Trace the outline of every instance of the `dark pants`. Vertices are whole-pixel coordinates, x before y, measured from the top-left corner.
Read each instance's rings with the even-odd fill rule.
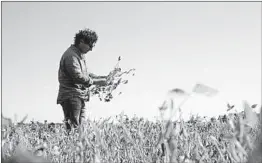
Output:
[[[86,111],[85,104],[83,99],[76,97],[74,97],[66,100],[61,104],[64,112],[64,116],[66,125],[66,128],[69,130],[71,130],[72,127],[75,128],[79,126],[83,121],[85,119],[85,115]],[[70,124],[69,125],[68,120],[70,120]]]

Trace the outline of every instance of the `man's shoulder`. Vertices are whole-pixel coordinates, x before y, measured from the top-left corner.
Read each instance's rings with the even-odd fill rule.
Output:
[[[73,50],[71,46],[68,48],[67,49],[63,54],[63,58],[74,57],[78,57],[77,53]]]

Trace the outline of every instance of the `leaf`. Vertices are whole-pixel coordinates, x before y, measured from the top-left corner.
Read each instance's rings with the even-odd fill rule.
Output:
[[[227,107],[228,107],[227,111],[229,111],[233,109],[234,107],[234,105],[229,105],[231,104],[227,103]]]
[[[215,89],[210,87],[203,84],[198,83],[198,85],[197,83],[193,89],[194,94],[195,93],[202,94],[209,97],[216,96],[214,95],[218,94],[218,90]]]
[[[252,109],[247,102],[247,100],[246,102],[244,99],[243,104],[245,115],[246,119],[245,117],[245,124],[246,124],[253,128],[256,124],[258,122],[258,118],[255,112],[252,111]]]
[[[117,81],[117,85],[119,85],[121,82],[122,78],[121,78]],[[124,81],[123,80],[123,82],[124,82]]]
[[[177,88],[173,89],[168,92],[169,94],[173,94],[183,96],[183,95],[187,95],[189,94],[185,91],[181,89]]]
[[[2,127],[7,127],[12,125],[12,120],[9,118],[7,118],[2,115]]]
[[[164,133],[164,137],[165,139],[169,139],[170,137],[170,135],[174,127],[172,126],[174,126],[173,122],[169,120],[166,124],[166,131]]]
[[[170,99],[170,103],[171,101],[170,106],[171,109],[169,110],[173,110],[174,108],[174,103],[173,99]]]
[[[165,110],[167,110],[168,106],[167,108],[167,102],[165,100],[160,108],[159,106],[159,109],[160,111]]]
[[[256,108],[257,106],[257,104],[254,104],[250,107],[252,108]]]
[[[238,156],[236,152],[235,145],[234,141],[230,141],[230,144],[229,151],[231,155],[236,162],[240,162],[240,158]]]
[[[27,115],[18,123],[20,124],[24,123],[24,122],[28,117],[28,115]]]
[[[106,149],[105,143],[104,142],[99,131],[98,127],[92,122],[90,122],[94,131],[100,146],[101,147],[103,148],[101,149]]]
[[[123,84],[127,84],[128,82],[128,80],[126,80],[122,81]]]
[[[246,156],[247,156],[247,153],[240,143],[240,142],[236,140],[234,141],[235,145],[240,152]]]

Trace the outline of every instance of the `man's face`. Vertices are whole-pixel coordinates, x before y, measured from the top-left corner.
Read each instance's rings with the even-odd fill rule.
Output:
[[[81,40],[79,45],[80,51],[84,54],[85,54],[90,51],[92,51],[92,48],[94,48],[90,45],[86,43],[82,40]]]

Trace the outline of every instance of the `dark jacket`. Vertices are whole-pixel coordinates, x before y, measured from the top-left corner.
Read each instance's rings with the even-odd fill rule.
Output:
[[[89,101],[89,91],[88,87],[92,84],[92,78],[91,80],[90,75],[88,72],[85,59],[81,54],[80,50],[73,45],[71,45],[64,53],[61,58],[60,63],[58,75],[59,85],[59,91],[57,99],[57,104],[60,104],[65,100],[72,97],[79,97],[85,101]]]

